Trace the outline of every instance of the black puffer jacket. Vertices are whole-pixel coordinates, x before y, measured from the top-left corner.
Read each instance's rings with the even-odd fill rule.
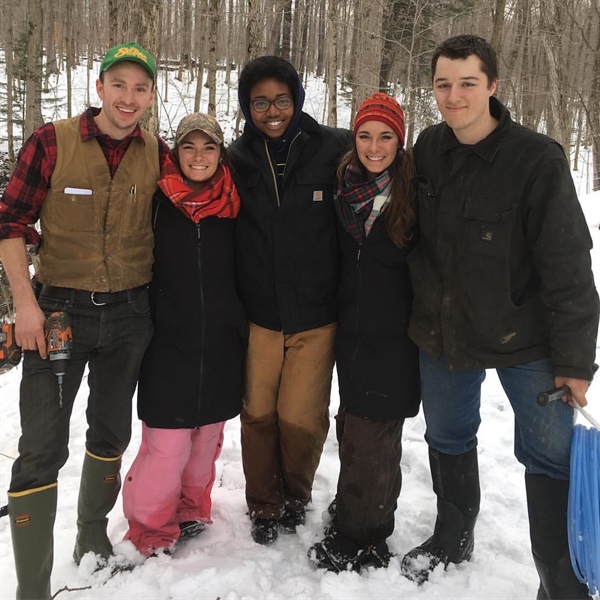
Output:
[[[153,279],[150,288],[150,299],[155,332],[142,364],[138,390],[138,416],[151,428],[192,428],[229,419],[240,413],[243,390],[243,366],[248,335],[245,315],[235,287],[234,259],[235,219],[209,217],[201,220],[197,225],[179,213],[160,190],[155,196],[154,213],[155,258]]]
[[[409,258],[415,298],[410,334],[419,347],[435,358],[444,352],[450,369],[477,369],[516,365],[545,358],[552,358],[555,375],[591,380],[598,328],[598,295],[595,288],[590,259],[591,237],[575,191],[568,164],[559,143],[512,122],[507,109],[493,96],[490,101],[490,111],[499,121],[497,128],[486,138],[474,146],[461,145],[445,123],[428,128],[420,136],[414,148],[419,185],[420,242]]]
[[[335,349],[341,405],[349,414],[379,420],[390,420],[414,416],[418,411],[420,400],[418,350],[407,334],[412,302],[412,291],[406,259],[410,247],[400,249],[390,239],[385,226],[384,212],[375,222],[360,250],[357,242],[340,226],[339,234],[342,257],[341,280],[339,294],[339,318]]]
[[[322,126],[304,112],[300,119],[298,132],[291,142],[281,189],[277,190],[274,167],[266,141],[247,123],[243,134],[228,150],[234,166],[234,178],[242,203],[237,226],[237,265],[239,290],[250,320],[260,326],[290,334],[323,326],[336,321],[336,298],[339,270],[333,197],[336,183],[336,170],[340,157],[349,147],[351,139],[349,131]]]

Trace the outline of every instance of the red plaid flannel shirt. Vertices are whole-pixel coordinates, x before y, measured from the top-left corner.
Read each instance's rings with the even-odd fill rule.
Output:
[[[17,166],[0,201],[0,239],[24,237],[27,244],[36,244],[40,237],[37,231],[31,226],[38,220],[42,206],[47,194],[57,157],[57,146],[55,130],[51,122],[37,129],[23,145],[19,153]],[[112,177],[132,139],[136,137],[142,137],[141,128],[137,126],[131,135],[121,140],[115,140],[104,134],[97,127],[94,117],[99,114],[100,109],[91,107],[84,112],[80,121],[81,140],[85,141],[92,138],[96,138],[106,158]],[[169,151],[165,142],[157,136],[159,143],[159,158],[161,166]]]

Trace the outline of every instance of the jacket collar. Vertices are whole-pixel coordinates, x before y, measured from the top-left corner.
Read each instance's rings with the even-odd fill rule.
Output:
[[[442,130],[440,138],[439,150],[440,155],[460,147],[465,147],[469,148],[483,159],[489,162],[492,162],[513,125],[509,110],[495,97],[493,96],[489,98],[490,113],[499,121],[497,127],[484,139],[474,145],[465,145],[460,143],[456,137],[453,131],[446,123],[442,123]]]

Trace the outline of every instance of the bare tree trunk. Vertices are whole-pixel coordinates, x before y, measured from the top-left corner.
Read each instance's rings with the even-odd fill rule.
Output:
[[[324,56],[326,51],[325,43],[327,16],[327,11],[326,0],[320,0],[318,7],[319,14],[318,23],[317,52],[316,71],[316,76],[319,77],[323,76],[325,65],[325,60]]]
[[[117,43],[118,36],[119,30],[119,0],[108,0],[108,17],[109,23],[108,27],[109,39],[109,47],[114,47]]]
[[[183,70],[186,69],[191,72],[191,56],[190,54],[192,46],[192,19],[191,0],[183,0],[183,5],[181,18],[182,20],[182,30],[183,34],[182,45],[183,50],[180,55],[180,63],[177,78],[179,81],[183,81]]]
[[[593,158],[593,179],[592,188],[594,192],[600,190],[600,0],[593,0],[592,6],[593,32],[595,39],[592,39],[592,46],[594,59],[593,63],[592,82],[590,97],[590,105],[589,116],[592,140]]]
[[[42,66],[41,47],[41,40],[43,17],[41,0],[28,0],[28,14],[27,21],[28,33],[26,77],[26,106],[24,128],[24,137],[29,137],[34,130],[43,123],[41,107]]]
[[[329,0],[329,6],[327,16],[327,28],[329,33],[327,37],[328,44],[327,49],[327,76],[328,102],[327,125],[333,127],[337,127],[337,75],[338,53],[338,27],[337,16],[339,0]]]
[[[490,42],[499,54],[501,51],[504,23],[504,16],[506,8],[506,0],[496,0],[493,18],[493,30]]]
[[[131,25],[134,29],[131,32],[135,41],[141,45],[154,57],[157,63],[159,59],[157,54],[158,46],[158,37],[157,33],[158,27],[159,0],[130,0],[130,9]],[[158,108],[158,100],[156,95],[154,101],[148,109],[142,123],[144,127],[152,133],[158,133],[159,129]],[[158,81],[154,82],[156,88]]]
[[[403,24],[401,17],[403,7],[401,0],[389,0],[386,5],[384,10],[383,29],[383,40],[380,65],[379,90],[385,92],[389,92],[391,76],[398,51],[400,43],[397,38],[400,37]],[[419,5],[421,0],[415,0],[415,5]]]
[[[303,16],[301,30],[300,52],[299,57],[299,62],[296,67],[302,78],[306,69],[307,55],[308,27],[309,20],[311,9],[312,11],[313,0],[305,0],[305,10]]]
[[[562,75],[560,33],[563,26],[555,0],[545,0],[545,6],[541,12],[542,32],[542,42],[548,67],[549,94],[547,112],[547,131],[550,136],[556,139],[563,146],[568,159],[570,154],[570,133],[565,126],[566,110],[561,91],[563,73]]]
[[[292,15],[293,5],[292,0],[286,0],[283,12],[282,32],[281,51],[281,57],[287,60],[290,60],[291,54],[291,37]]]
[[[200,110],[202,91],[203,82],[204,68],[203,61],[199,60],[197,63],[197,74],[195,91],[194,102],[194,112],[199,112]]]
[[[260,56],[261,52],[260,19],[260,0],[248,0],[247,38],[246,61],[249,61]]]
[[[8,156],[11,173],[14,169],[16,162],[14,143],[13,114],[13,96],[14,74],[13,49],[14,40],[13,19],[13,7],[12,2],[7,2],[5,8],[6,13],[5,28],[6,43],[5,48],[6,76],[7,89],[6,96],[7,140],[8,140]]]
[[[66,66],[67,92],[67,118],[72,117],[72,72],[74,63],[73,54],[73,46],[72,42],[73,32],[73,25],[72,21],[66,24],[65,33]],[[69,4],[72,4],[72,0],[69,0]]]
[[[292,35],[291,58],[291,62],[297,67],[300,61],[300,54],[302,50],[300,41],[301,37],[301,22],[305,9],[304,0],[295,0],[295,5],[292,17]]]
[[[194,38],[196,42],[195,51],[196,55],[197,73],[192,66],[191,78],[192,82],[195,76],[197,76],[194,101],[194,112],[200,111],[203,89],[203,85],[205,65],[208,61],[205,57],[208,53],[208,38],[210,23],[207,24],[207,16],[210,13],[209,0],[197,0],[196,5],[196,12]]]
[[[208,56],[209,60],[207,82],[209,92],[208,111],[208,115],[216,116],[216,83],[217,61],[217,53],[218,31],[220,19],[221,8],[221,4],[220,0],[210,0],[209,46],[208,51]]]
[[[361,102],[371,94],[379,90],[382,42],[383,4],[369,0],[356,0],[356,9],[360,17],[357,23],[357,27],[354,32],[353,45],[353,93],[352,116]]]
[[[44,37],[46,41],[45,45],[46,51],[46,65],[45,74],[43,82],[43,93],[49,93],[49,79],[52,74],[58,74],[59,71],[57,63],[56,52],[56,47],[54,41],[54,12],[55,8],[54,3],[46,3],[46,7],[43,31],[44,31]]]
[[[233,48],[233,0],[228,0],[228,9],[226,27],[227,35],[226,40],[227,40],[225,56],[226,64],[225,78],[227,99],[226,110],[226,115],[230,115],[231,105],[231,74],[232,64],[234,59]]]
[[[277,53],[279,42],[281,36],[282,28],[283,16],[286,0],[275,0],[273,8],[274,18],[266,50],[266,54],[272,55]]]

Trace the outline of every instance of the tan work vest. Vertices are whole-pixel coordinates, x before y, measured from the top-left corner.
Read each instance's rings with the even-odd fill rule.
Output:
[[[38,277],[41,282],[50,285],[93,291],[112,292],[133,288],[150,282],[153,259],[153,238],[151,222],[152,199],[160,172],[158,145],[157,139],[144,129],[144,139],[133,138],[112,179],[106,159],[95,137],[82,143],[80,132],[80,117],[54,122],[57,141],[57,160],[40,218],[42,237]]]

